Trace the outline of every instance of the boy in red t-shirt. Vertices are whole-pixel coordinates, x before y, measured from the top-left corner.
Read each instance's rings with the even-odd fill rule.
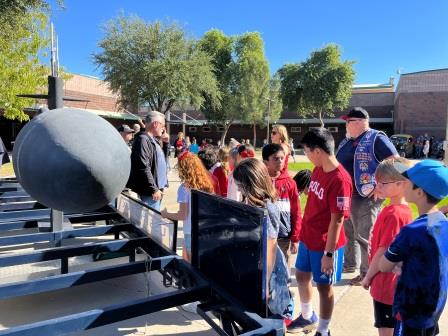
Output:
[[[308,192],[308,197],[299,238],[300,242],[295,268],[301,304],[301,314],[288,328],[289,333],[310,332],[317,327],[316,336],[330,336],[329,326],[334,304],[334,299],[332,285],[341,279],[343,259],[343,247],[346,242],[343,226],[344,220],[349,217],[352,191],[352,181],[350,176],[336,158],[334,154],[334,140],[330,132],[323,128],[309,130],[302,139],[305,154],[315,167],[312,174]],[[317,324],[318,319],[312,308],[312,279],[316,283],[320,298],[320,306],[319,323]]]
[[[403,158],[396,158],[386,160],[380,163],[376,170],[375,176],[377,184],[376,189],[380,198],[390,198],[390,204],[384,208],[379,214],[373,229],[369,244],[369,269],[361,284],[366,289],[370,288],[370,292],[373,299],[375,324],[374,325],[378,330],[380,336],[392,336],[396,322],[392,312],[392,306],[394,299],[395,287],[398,276],[391,272],[381,273],[379,269],[379,261],[386,251],[402,227],[412,221],[412,212],[404,197],[404,188],[406,179],[401,173],[411,167],[411,163],[407,160]],[[402,167],[401,172],[396,169]]]

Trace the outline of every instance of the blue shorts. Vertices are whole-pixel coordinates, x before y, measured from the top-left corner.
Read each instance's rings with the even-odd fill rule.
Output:
[[[191,256],[191,234],[184,234],[184,247],[189,255]]]
[[[327,284],[334,284],[341,280],[342,270],[343,266],[344,250],[343,246],[335,251],[333,256],[334,264],[334,272],[330,275],[325,274],[321,270],[321,260],[323,256],[323,251],[316,251],[310,250],[306,247],[304,243],[300,242],[295,266],[298,271],[312,273],[314,282],[318,283]]]

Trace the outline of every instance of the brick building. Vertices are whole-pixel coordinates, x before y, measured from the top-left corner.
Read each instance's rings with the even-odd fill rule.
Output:
[[[352,98],[350,98],[349,107],[343,111],[336,111],[333,117],[324,117],[324,121],[325,125],[333,134],[337,143],[345,136],[345,121],[339,118],[346,113],[350,108],[357,106],[363,106],[370,114],[372,127],[378,129],[385,131],[389,135],[393,134],[393,121],[392,117],[394,106],[394,87],[393,78],[388,83],[384,84],[362,85],[354,85]],[[208,123],[200,112],[192,110],[175,111],[171,115],[172,124],[170,130],[172,135],[182,130],[187,136],[194,137],[199,141],[204,138],[210,138],[216,143],[221,137],[223,130],[223,126]],[[315,118],[299,119],[296,113],[292,111],[284,111],[279,120],[275,123],[285,125],[291,138],[297,144],[305,133],[311,128],[320,126],[319,120]],[[232,137],[238,140],[243,139],[249,139],[253,144],[254,132],[253,126],[239,122],[235,122],[230,128],[226,137],[227,140]],[[263,127],[256,127],[256,143],[259,147],[268,134],[266,125]],[[180,122],[184,117],[186,124],[184,125]],[[182,116],[184,112],[187,116]]]
[[[344,121],[339,118],[354,106],[362,106],[369,112],[371,119],[371,127],[385,131],[389,135],[396,133],[409,133],[415,135],[426,133],[437,138],[444,138],[446,133],[448,97],[448,69],[441,69],[405,74],[401,75],[396,90],[392,78],[387,84],[359,85],[353,85],[353,94],[350,100],[348,108],[344,111],[336,111],[334,117],[324,117],[324,122],[333,134],[338,143],[345,135],[345,128]],[[120,109],[117,103],[118,97],[110,91],[104,81],[92,77],[74,74],[64,85],[64,95],[88,100],[85,102],[66,101],[64,106],[84,109],[103,117],[109,121],[115,126],[125,123],[131,126],[136,122],[136,116]],[[170,117],[170,132],[174,138],[177,132],[184,131],[186,135],[196,138],[199,142],[204,138],[212,139],[216,143],[221,137],[223,130],[222,126],[209,123],[199,111],[188,110],[174,110]],[[291,137],[297,145],[301,138],[310,128],[319,126],[319,122],[316,118],[299,119],[293,111],[285,111],[276,123],[285,125]],[[13,141],[21,128],[24,124],[0,118],[0,133],[6,145]],[[252,125],[235,122],[230,128],[226,138],[248,139],[253,143],[254,129]],[[260,127],[255,128],[257,147],[261,144],[268,134],[266,126]],[[138,113],[142,118],[147,111],[143,108]]]
[[[123,123],[127,123],[131,125],[135,122],[136,118],[128,113],[119,109],[117,102],[118,96],[112,93],[105,82],[96,78],[82,75],[72,74],[70,79],[64,81],[64,96],[67,96],[87,100],[85,102],[69,101],[64,101],[64,106],[84,109],[103,117],[117,127]],[[0,134],[6,146],[11,149],[11,143],[25,124],[17,121],[12,121],[0,116]],[[40,101],[25,111],[32,117],[39,107],[47,105],[45,101]]]
[[[440,69],[410,73],[401,75],[395,94],[394,111],[394,128],[396,133],[402,133],[411,134],[415,136],[421,135],[425,133],[438,139],[445,139],[447,129],[448,99],[448,69]]]

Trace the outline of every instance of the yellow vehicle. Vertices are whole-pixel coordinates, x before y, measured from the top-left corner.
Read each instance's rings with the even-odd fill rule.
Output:
[[[391,141],[394,145],[397,150],[398,154],[402,157],[412,157],[414,149],[414,139],[412,135],[406,134],[395,134],[390,137]]]

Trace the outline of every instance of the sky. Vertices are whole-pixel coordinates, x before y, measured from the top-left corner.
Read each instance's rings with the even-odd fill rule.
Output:
[[[148,22],[159,20],[173,20],[181,24],[190,35],[200,39],[206,31],[216,27],[229,36],[252,31],[260,32],[265,44],[265,52],[272,74],[286,63],[296,63],[306,60],[311,52],[334,42],[342,48],[342,60],[353,60],[356,73],[355,84],[387,83],[392,76],[398,82],[397,72],[407,73],[448,67],[448,0],[377,0],[373,1],[345,0],[334,1],[330,0],[279,0],[275,1],[251,0],[228,0],[224,1],[202,0],[64,0],[64,10],[53,6],[52,20],[59,38],[59,62],[68,72],[102,77],[101,72],[92,61],[92,54],[99,52],[98,43],[104,36],[103,24],[121,14],[138,16]]]

